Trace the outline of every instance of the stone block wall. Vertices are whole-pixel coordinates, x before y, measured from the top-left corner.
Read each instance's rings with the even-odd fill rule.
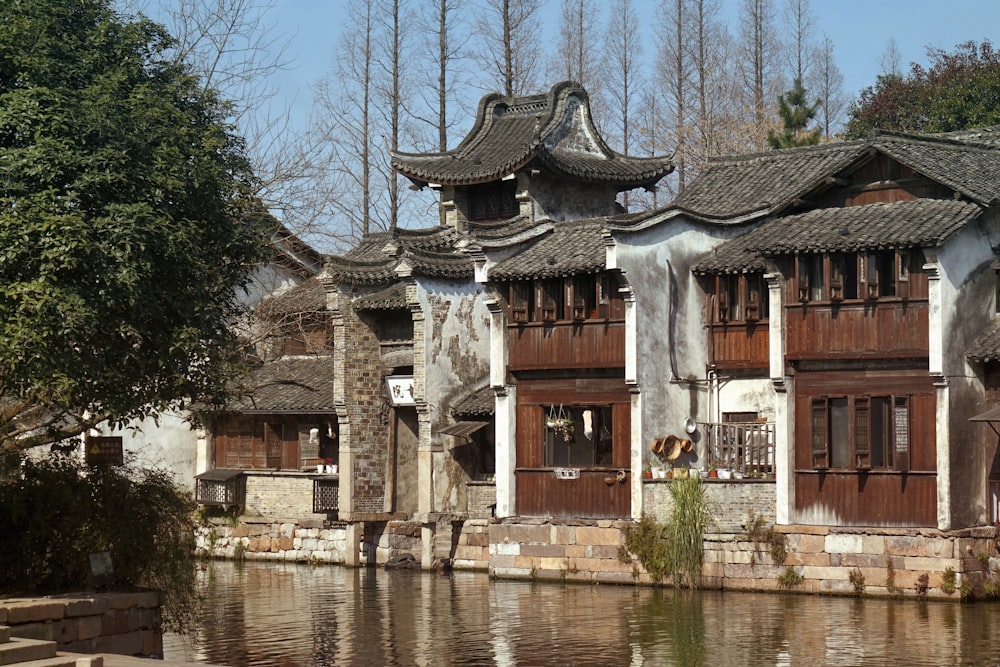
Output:
[[[0,625],[10,626],[12,636],[45,641],[55,641],[59,651],[75,653],[109,653],[145,657],[163,657],[159,594],[151,591],[146,592],[77,594],[31,598],[12,598],[0,600]]]
[[[715,520],[714,530],[724,533],[735,532],[744,532],[747,524],[751,517],[760,517],[768,525],[773,524],[776,518],[776,487],[773,480],[762,480],[750,479],[722,481],[711,479],[703,482],[706,499],[712,509]],[[659,521],[666,521],[670,516],[672,505],[669,489],[670,479],[665,480],[646,480],[643,485],[643,504],[644,512]]]
[[[309,473],[258,471],[244,471],[246,482],[246,510],[248,514],[270,517],[314,518],[323,519],[325,515],[312,513],[313,491],[313,481]]]
[[[346,550],[346,529],[344,525],[312,519],[277,521],[244,517],[236,526],[214,521],[199,527],[196,533],[196,551],[201,556],[230,559],[273,560],[301,562],[344,563]]]
[[[993,526],[946,532],[929,529],[831,528],[815,526],[776,526],[774,534],[784,538],[786,556],[777,564],[770,554],[770,543],[766,537],[754,542],[745,534],[720,534],[706,537],[703,576],[708,587],[744,590],[787,590],[807,593],[960,599],[964,594],[983,597],[985,583],[996,571],[997,531]]]
[[[632,522],[611,520],[581,521],[565,521],[521,518],[491,522],[489,526],[489,571],[492,576],[507,579],[528,579],[618,583],[634,583],[648,578],[633,566],[632,562],[623,562],[619,554],[624,541],[624,528]]]
[[[490,522],[486,519],[472,519],[464,522],[461,527],[457,542],[454,548],[451,565],[454,569],[471,570],[485,570],[489,569],[490,549]]]

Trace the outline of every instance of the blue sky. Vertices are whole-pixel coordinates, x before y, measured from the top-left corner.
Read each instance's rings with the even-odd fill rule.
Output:
[[[926,64],[926,46],[952,50],[956,44],[970,40],[981,41],[987,38],[1000,46],[1000,0],[813,0],[812,7],[816,20],[815,33],[827,33],[834,42],[838,64],[844,75],[846,93],[853,98],[864,87],[872,84],[880,70],[880,61],[890,38],[894,39],[901,54],[904,72],[912,61]],[[279,83],[282,97],[297,100],[297,113],[307,113],[311,97],[310,86],[329,71],[346,5],[346,0],[279,0],[272,16],[277,22],[277,31],[291,39],[288,55],[293,62],[291,69],[283,74]],[[636,5],[644,24],[652,23],[656,0],[637,0]],[[733,16],[741,0],[721,0],[726,15]],[[547,12],[554,17],[557,13],[560,0],[545,0]],[[782,0],[774,0],[779,7]]]

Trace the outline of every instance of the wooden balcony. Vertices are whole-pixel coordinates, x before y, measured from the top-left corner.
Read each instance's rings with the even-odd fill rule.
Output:
[[[775,422],[734,422],[732,423],[702,423],[698,426],[706,438],[710,464],[720,469],[724,468],[740,475],[754,477],[773,476],[775,472]]]
[[[570,368],[616,368],[625,366],[625,325],[623,321],[601,320],[582,320],[578,321],[561,321],[550,323],[536,323],[516,324],[508,326],[509,367],[510,371],[565,369]]]
[[[891,358],[926,356],[929,348],[928,321],[928,307],[926,301],[891,299],[881,299],[876,301],[853,302],[840,305],[828,303],[810,304],[792,304],[787,307],[786,328],[786,356],[790,359],[827,359],[868,357]]]

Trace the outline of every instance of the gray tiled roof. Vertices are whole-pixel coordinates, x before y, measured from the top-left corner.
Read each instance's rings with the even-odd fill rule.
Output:
[[[984,362],[993,361],[1000,361],[1000,326],[980,336],[978,340],[973,343],[967,351],[967,357],[972,361]]]
[[[299,312],[318,312],[326,309],[326,290],[318,277],[313,277],[272,297],[267,298],[262,301],[259,307],[264,314],[275,314]]]
[[[534,278],[549,278],[600,272],[606,267],[606,249],[602,233],[606,220],[598,219],[546,223],[547,232],[530,241],[526,247],[515,255],[495,265],[488,273],[491,280],[514,280]]]
[[[523,97],[505,98],[496,93],[485,96],[480,102],[476,123],[466,138],[453,150],[436,154],[394,153],[391,166],[416,183],[471,184],[494,181],[523,167],[534,160],[549,168],[585,181],[614,183],[623,189],[655,183],[673,169],[672,161],[667,157],[639,158],[622,155],[612,150],[600,137],[590,118],[588,96],[579,84],[567,81],[555,85],[548,94]],[[573,132],[574,111],[582,106],[585,112],[582,117],[587,126],[583,132]]]
[[[472,260],[456,246],[463,237],[450,228],[438,226],[433,228],[414,230],[399,229],[392,233],[383,232],[368,235],[344,256],[328,256],[325,268],[326,275],[335,283],[359,285],[380,285],[397,281],[397,269],[405,264],[414,274],[453,279],[470,278],[473,274]]]
[[[694,271],[700,273],[720,273],[764,270],[763,256],[802,253],[846,252],[880,248],[937,246],[981,214],[982,209],[976,204],[953,200],[920,199],[893,203],[879,203],[862,206],[816,209],[802,214],[786,216],[771,220],[744,235],[724,244],[694,267]]]
[[[375,292],[356,297],[353,302],[355,310],[386,310],[405,309],[407,306],[405,284],[398,282]]]
[[[493,390],[488,386],[483,386],[460,398],[454,403],[451,412],[456,418],[476,416],[489,416],[494,414],[495,406],[495,396]]]
[[[673,203],[675,207],[699,217],[726,221],[754,214],[762,216],[783,211],[797,198],[806,198],[831,186],[828,179],[849,171],[851,166],[863,162],[876,152],[884,154],[979,203],[990,204],[1000,200],[1000,127],[979,130],[935,135],[911,135],[899,133],[879,132],[868,139],[710,159],[704,170]]]
[[[288,357],[264,364],[250,373],[242,389],[226,406],[226,412],[334,412],[333,386],[334,360],[333,356],[304,356],[300,357]]]

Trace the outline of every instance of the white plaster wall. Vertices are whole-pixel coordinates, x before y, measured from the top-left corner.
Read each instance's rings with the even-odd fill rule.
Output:
[[[965,357],[969,347],[978,337],[996,326],[998,320],[995,303],[996,275],[992,265],[994,258],[993,247],[1000,244],[1000,221],[996,215],[990,215],[982,222],[969,225],[936,252],[936,263],[940,271],[941,310],[939,319],[930,321],[930,336],[936,336],[935,326],[940,330],[940,359],[938,363],[947,385],[939,390],[940,401],[937,409],[939,480],[939,527],[961,527],[983,522],[987,519],[986,478],[990,464],[985,455],[987,439],[996,439],[987,424],[969,422],[968,418],[985,409],[983,386]],[[932,359],[931,370],[936,367]]]
[[[747,229],[693,223],[682,217],[674,217],[648,229],[633,233],[616,233],[615,261],[633,290],[636,310],[636,378],[642,394],[641,413],[632,417],[640,421],[639,431],[642,444],[668,434],[682,435],[686,418],[692,417],[699,421],[710,421],[710,389],[706,370],[709,362],[705,312],[705,295],[690,269],[716,247]]]
[[[194,491],[194,478],[196,474],[203,471],[198,470],[198,444],[200,432],[192,428],[186,413],[166,412],[159,416],[158,422],[150,417],[140,422],[134,422],[125,428],[114,429],[105,423],[97,429],[100,435],[121,436],[126,459],[131,455],[135,457],[136,465],[143,467],[153,467],[167,470],[173,474],[177,483],[181,488]]]

